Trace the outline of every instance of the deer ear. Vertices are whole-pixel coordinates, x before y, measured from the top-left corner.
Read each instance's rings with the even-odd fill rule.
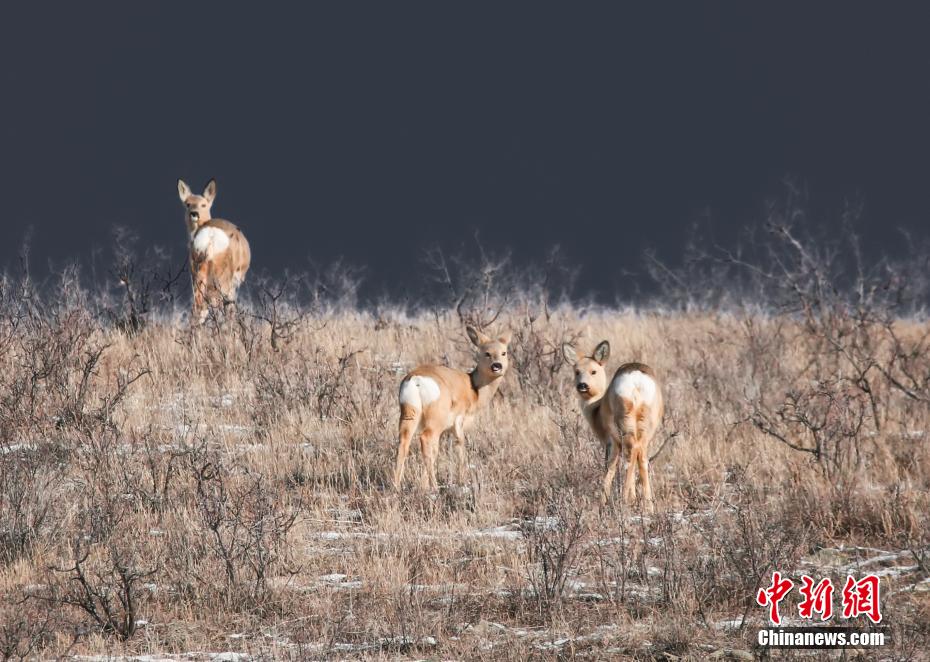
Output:
[[[182,203],[186,202],[187,198],[191,196],[192,192],[189,186],[182,180],[179,178],[177,184],[179,197]]]
[[[608,341],[605,340],[598,344],[593,353],[592,358],[602,365],[606,363],[610,355],[610,347]]]
[[[505,345],[509,345],[512,338],[512,331],[508,330],[503,332],[498,339],[501,343]]]
[[[216,196],[216,183],[215,179],[211,178],[204,189],[203,196],[209,203],[213,202]]]
[[[574,365],[579,360],[580,356],[576,349],[572,346],[566,343],[562,345],[562,351],[564,359],[571,365]]]
[[[488,335],[487,336],[472,325],[467,325],[466,330],[468,337],[475,346],[478,346],[489,341]]]

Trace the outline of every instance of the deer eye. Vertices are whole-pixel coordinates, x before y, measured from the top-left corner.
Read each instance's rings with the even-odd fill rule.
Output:
[[[597,371],[596,370],[592,370],[592,375],[596,375],[597,373]]]
[[[491,358],[491,354],[488,352],[486,352],[485,355],[487,358]]]
[[[505,352],[502,352],[501,356],[506,356],[507,354],[506,350]]]

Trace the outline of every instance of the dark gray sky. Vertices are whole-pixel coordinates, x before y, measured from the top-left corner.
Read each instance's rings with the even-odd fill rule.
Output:
[[[180,176],[198,190],[213,175],[220,183],[214,214],[238,222],[252,242],[255,267],[272,271],[341,256],[368,266],[371,280],[401,289],[416,285],[423,247],[439,242],[451,247],[468,241],[476,228],[491,247],[511,246],[519,259],[539,258],[555,242],[584,268],[582,284],[612,299],[624,269],[638,269],[645,246],[674,259],[686,230],[706,209],[712,210],[715,232],[725,236],[758,214],[766,197],[781,193],[781,178],[791,173],[808,185],[821,209],[838,213],[845,196],[861,196],[867,205],[866,237],[882,246],[895,226],[925,233],[930,175],[930,13],[922,3],[720,3],[469,3],[255,3],[240,9],[229,3],[19,3],[5,5],[0,15],[2,244],[0,259],[5,264],[15,253],[28,225],[34,227],[33,262],[37,266],[83,257],[109,244],[112,224],[129,225],[146,240],[183,254],[186,239],[175,183]]]

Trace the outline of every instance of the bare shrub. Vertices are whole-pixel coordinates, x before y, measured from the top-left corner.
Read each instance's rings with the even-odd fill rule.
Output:
[[[724,508],[716,517],[694,518],[690,520],[691,530],[701,537],[710,553],[699,555],[689,570],[693,598],[701,611],[720,606],[739,609],[741,613],[741,620],[745,621],[754,605],[754,599],[758,589],[774,570],[794,567],[807,546],[811,525],[794,519],[776,503],[766,508],[766,494],[748,478],[744,467],[730,466],[729,471],[729,483],[733,488],[733,496],[724,502]]]
[[[0,596],[0,660],[20,660],[35,659],[39,651],[44,650],[52,641],[56,635],[64,639],[68,638],[63,631],[57,613],[45,605],[38,607],[38,601],[29,595],[8,594]],[[77,639],[72,635],[72,640]]]
[[[584,510],[581,502],[573,493],[566,491],[551,491],[541,506],[542,514],[524,521],[521,528],[526,542],[526,570],[534,601],[540,616],[549,621],[562,606],[566,591],[566,584],[575,572],[584,534],[583,515]]]
[[[566,264],[558,247],[554,247],[541,265],[515,265],[509,252],[498,254],[488,250],[476,234],[473,253],[463,250],[450,254],[438,245],[428,250],[424,257],[424,262],[436,291],[426,296],[438,296],[439,308],[447,308],[455,311],[461,323],[483,328],[493,325],[506,309],[529,315],[543,314],[548,319],[553,306],[566,301],[573,291],[578,271]]]
[[[794,450],[811,454],[828,476],[835,478],[856,470],[861,467],[860,437],[867,414],[867,405],[861,393],[844,387],[842,384],[819,382],[808,387],[786,393],[785,400],[771,412],[756,401],[751,415],[753,424],[766,434]]]
[[[51,606],[69,606],[82,612],[101,633],[126,641],[136,633],[141,605],[148,595],[142,584],[157,573],[157,568],[144,568],[139,565],[138,553],[131,553],[116,544],[108,544],[103,552],[79,540],[73,546],[70,561],[63,565],[50,567],[49,589],[42,599]]]
[[[679,271],[654,262],[654,277],[668,295],[698,306],[723,304],[691,298],[690,291],[721,288],[729,297],[726,307],[739,313],[748,344],[742,352],[744,364],[752,368],[753,382],[745,394],[745,418],[772,439],[797,452],[808,454],[830,477],[850,479],[872,463],[865,459],[885,459],[888,452],[879,438],[887,436],[889,422],[898,428],[909,401],[927,405],[926,390],[930,373],[925,350],[927,331],[905,321],[927,304],[928,280],[921,270],[927,256],[918,253],[896,263],[881,257],[868,262],[854,229],[862,207],[849,205],[840,219],[838,241],[812,236],[804,230],[808,216],[800,190],[788,183],[785,199],[769,203],[760,233],[751,234],[743,247],[691,244],[685,266]]]
[[[146,248],[141,254],[137,247],[139,239],[132,231],[124,227],[114,227],[113,261],[109,274],[117,285],[117,292],[113,293],[109,287],[105,288],[99,305],[106,319],[118,329],[128,333],[136,333],[142,329],[155,311],[175,304],[188,267],[184,261],[173,261],[165,250],[157,247]]]
[[[512,317],[509,325],[513,333],[510,345],[513,365],[513,370],[521,390],[539,404],[554,406],[556,400],[561,400],[562,382],[562,375],[566,365],[561,349],[564,344],[575,344],[581,336],[579,332],[552,328],[553,325],[540,319],[538,314],[527,311],[525,315]]]
[[[121,476],[124,493],[133,495],[141,506],[163,516],[180,496],[183,489],[179,484],[188,458],[204,453],[203,443],[187,444],[185,439],[176,444],[164,444],[150,429],[145,431],[132,430],[127,444],[131,450],[124,455],[124,462],[120,464]]]
[[[276,570],[288,571],[288,536],[297,519],[300,504],[279,504],[262,475],[249,474],[236,478],[219,458],[208,461],[195,458],[191,468],[196,486],[198,508],[204,528],[209,534],[210,546],[217,559],[221,562],[225,577],[228,597],[236,599],[245,596],[258,603],[267,595],[272,572]]]
[[[112,414],[133,384],[148,373],[148,369],[131,360],[116,370],[111,382],[109,374],[104,380],[111,389],[106,392],[95,392],[94,382],[98,380],[102,360],[112,344],[101,339],[98,326],[81,291],[72,291],[76,286],[69,276],[64,276],[60,287],[72,295],[49,303],[34,299],[30,305],[15,308],[16,319],[11,360],[15,361],[16,369],[9,372],[4,386],[6,395],[0,402],[0,428],[5,439],[15,439],[24,433],[67,427],[86,430],[103,426],[112,426]]]
[[[153,289],[147,304],[135,309],[122,288],[103,295],[83,289],[73,270],[45,286],[34,286],[26,273],[0,278],[0,656],[46,658],[74,655],[157,656],[226,651],[277,659],[426,656],[520,659],[551,656],[700,657],[745,648],[746,630],[766,617],[753,600],[772,570],[829,574],[837,568],[880,568],[888,620],[900,628],[888,654],[906,656],[928,641],[924,605],[930,527],[926,327],[920,301],[928,291],[910,262],[844,267],[849,242],[834,245],[804,233],[804,218],[781,205],[742,251],[708,250],[679,283],[683,312],[606,310],[566,300],[572,278],[558,263],[525,269],[489,252],[444,256],[448,275],[429,305],[360,306],[352,270],[285,279],[250,278],[237,316],[193,331],[162,322],[169,301]],[[513,329],[513,370],[468,437],[471,485],[434,494],[385,490],[396,445],[397,385],[403,372],[426,360],[462,367],[472,352],[461,334],[462,319]],[[604,459],[578,408],[558,346],[609,337],[618,357],[643,357],[661,373],[668,397],[663,444],[655,448],[656,513],[599,512],[592,499]],[[731,278],[738,288],[687,301],[685,291],[727,287]]]
[[[249,303],[246,314],[239,317],[239,334],[250,358],[254,352],[255,338],[259,335],[245,323],[248,318],[257,322],[268,329],[268,340],[273,351],[277,352],[282,349],[282,345],[290,342],[298,331],[305,331],[308,326],[320,316],[323,297],[319,289],[323,287],[319,282],[314,282],[308,274],[291,274],[286,272],[280,279],[273,279],[267,276],[259,276],[252,279],[250,289],[254,293]],[[337,290],[336,297],[345,295],[341,290]]]
[[[21,444],[17,446],[0,446],[0,560],[8,564],[26,555],[37,540],[54,537],[62,522],[62,514],[55,503],[63,494],[61,483],[65,472],[52,451],[37,445],[26,446]]]

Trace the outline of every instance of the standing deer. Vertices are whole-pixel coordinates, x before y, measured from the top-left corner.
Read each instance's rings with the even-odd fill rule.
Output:
[[[201,324],[205,320],[210,308],[235,304],[238,289],[241,284],[250,265],[251,256],[249,243],[239,228],[227,220],[211,218],[211,208],[216,195],[216,183],[213,178],[207,184],[202,195],[195,195],[184,181],[178,179],[178,191],[180,199],[185,208],[185,216],[189,237],[189,252],[193,291],[192,323]]]
[[[466,326],[467,335],[477,350],[477,366],[469,373],[438,365],[422,365],[406,375],[399,387],[400,420],[399,425],[399,443],[393,480],[395,489],[399,489],[403,478],[405,462],[413,436],[420,432],[420,447],[425,466],[424,485],[435,491],[438,487],[436,477],[436,464],[441,434],[453,428],[458,459],[458,478],[460,483],[464,482],[466,469],[465,434],[472,424],[476,413],[493,398],[509,365],[508,350],[511,335],[509,331],[494,340],[472,326]]]
[[[605,471],[602,488],[601,503],[606,504],[622,453],[628,459],[623,498],[626,503],[635,497],[634,472],[638,468],[647,511],[652,511],[652,493],[649,476],[648,446],[655,435],[663,417],[664,407],[662,392],[654,371],[647,365],[640,363],[627,363],[619,367],[608,385],[606,365],[611,351],[607,340],[600,342],[591,355],[586,356],[569,345],[563,345],[564,358],[574,367],[576,391],[579,397],[583,413],[594,433],[605,447]]]

